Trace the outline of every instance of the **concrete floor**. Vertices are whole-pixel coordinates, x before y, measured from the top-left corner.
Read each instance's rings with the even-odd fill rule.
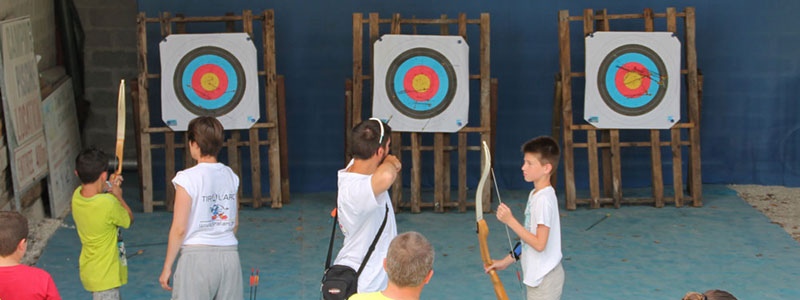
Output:
[[[562,211],[562,239],[566,277],[563,299],[680,299],[687,291],[728,290],[740,299],[800,299],[800,245],[778,226],[738,197],[735,192],[722,185],[705,185],[704,190],[704,208],[625,206],[620,209],[607,208],[592,210],[582,207],[575,211]],[[329,212],[335,202],[335,193],[293,194],[292,203],[279,210],[267,208],[241,210],[239,249],[246,285],[251,266],[261,268],[261,276],[258,299],[319,299],[319,280],[322,274],[331,222]],[[490,279],[482,272],[475,229],[473,212],[439,214],[424,210],[420,215],[404,212],[397,215],[398,232],[414,230],[422,233],[431,240],[436,250],[435,275],[423,292],[424,299],[495,299]],[[157,281],[164,258],[171,214],[160,210],[151,214],[136,213],[136,223],[124,234],[129,255],[144,248],[144,253],[129,259],[129,283],[121,288],[125,299],[168,299],[170,294],[161,289]],[[78,276],[78,261],[80,243],[72,220],[69,216],[49,242],[37,265],[51,273],[64,299],[87,299],[91,296],[83,289]],[[493,215],[486,214],[489,225],[491,251],[498,259],[508,250],[505,230]],[[521,218],[527,191],[502,191],[503,199],[511,205],[516,217]],[[522,299],[515,272],[511,268],[500,273],[510,299]],[[127,180],[126,199],[137,199],[134,180]],[[589,230],[585,229],[608,213],[612,216]],[[627,197],[637,193],[648,194],[648,190],[625,191]],[[245,297],[250,290],[244,285]]]

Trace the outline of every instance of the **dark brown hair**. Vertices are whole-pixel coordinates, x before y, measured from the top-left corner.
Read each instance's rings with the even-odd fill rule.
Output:
[[[379,145],[379,141],[381,138],[381,125],[375,120],[364,120],[352,129],[350,142],[351,146],[351,153],[354,158],[361,159],[368,159],[377,152],[379,147],[383,147],[388,143],[391,132],[391,128],[388,124],[381,122],[384,130],[382,139]]]
[[[81,182],[81,183],[86,184],[96,181],[104,171],[108,171],[109,164],[109,156],[101,150],[93,146],[92,146],[80,152],[76,159],[76,171]]]
[[[14,253],[20,241],[27,238],[28,234],[28,226],[26,218],[18,212],[12,211],[2,211],[0,214],[0,256],[8,256]]]
[[[521,151],[526,154],[529,153],[536,155],[542,165],[547,164],[551,164],[554,171],[557,168],[560,155],[560,152],[558,144],[552,137],[546,136],[541,136],[530,140],[521,146]]]
[[[221,123],[216,118],[208,116],[200,116],[190,121],[187,132],[189,141],[197,143],[200,149],[202,156],[212,156],[216,157],[222,147],[224,140],[224,129]]]

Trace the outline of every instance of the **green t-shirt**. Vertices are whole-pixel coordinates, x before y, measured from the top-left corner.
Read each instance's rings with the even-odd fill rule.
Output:
[[[385,296],[379,291],[380,292],[366,293],[358,293],[353,295],[349,298],[347,299],[352,300],[392,300],[392,299]]]
[[[80,278],[86,290],[91,291],[101,291],[119,287],[127,283],[127,263],[121,246],[118,242],[118,227],[129,228],[131,220],[127,211],[111,193],[101,193],[89,198],[81,196],[82,185],[75,190],[72,200],[72,213],[82,245],[79,261],[80,269]]]

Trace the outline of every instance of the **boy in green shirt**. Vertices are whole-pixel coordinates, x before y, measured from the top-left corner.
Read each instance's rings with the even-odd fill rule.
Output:
[[[76,174],[80,179],[82,185],[75,190],[72,200],[72,213],[82,245],[79,261],[80,269],[80,278],[85,289],[93,293],[93,299],[120,299],[119,292],[119,287],[127,283],[127,263],[123,246],[119,236],[118,227],[128,228],[133,221],[132,211],[123,199],[120,185],[122,181],[121,177],[112,178],[110,185],[108,181],[108,155],[98,149],[92,147],[81,152],[76,159]]]

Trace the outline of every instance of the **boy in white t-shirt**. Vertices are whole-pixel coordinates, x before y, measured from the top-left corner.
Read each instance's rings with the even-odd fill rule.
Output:
[[[358,270],[386,215],[386,225],[367,263],[358,279],[357,290],[360,294],[379,291],[387,287],[388,279],[387,274],[383,268],[383,261],[393,238],[397,235],[395,217],[388,191],[398,175],[402,166],[399,160],[393,155],[389,155],[391,128],[378,119],[373,118],[362,122],[352,129],[350,144],[353,158],[346,168],[338,171],[337,211],[340,228],[344,235],[343,245],[335,260],[335,264],[349,266],[354,270]]]
[[[238,241],[235,235],[238,225],[238,210],[237,193],[240,179],[229,167],[217,161],[216,157],[223,144],[224,132],[221,123],[213,117],[204,116],[193,119],[189,124],[187,132],[190,154],[198,163],[193,167],[178,172],[172,182],[175,187],[174,213],[163,270],[159,279],[162,288],[172,291],[172,299],[243,299],[243,287],[241,267],[237,247]],[[173,283],[174,288],[170,288],[169,284],[172,266],[180,249],[181,255],[176,268]]]
[[[510,227],[523,241],[521,255],[523,272],[524,276],[523,281],[527,288],[527,299],[560,299],[562,292],[565,276],[561,261],[562,256],[561,247],[561,233],[557,198],[554,190],[550,183],[551,173],[556,169],[559,158],[559,148],[557,142],[550,137],[537,137],[525,143],[522,147],[524,158],[522,169],[525,182],[533,182],[535,189],[530,193],[526,207],[524,225],[519,223],[505,204],[499,204],[496,215],[498,220]],[[501,260],[495,260],[493,264],[486,268],[487,273],[491,270],[503,270],[515,261],[515,257],[510,254]]]

